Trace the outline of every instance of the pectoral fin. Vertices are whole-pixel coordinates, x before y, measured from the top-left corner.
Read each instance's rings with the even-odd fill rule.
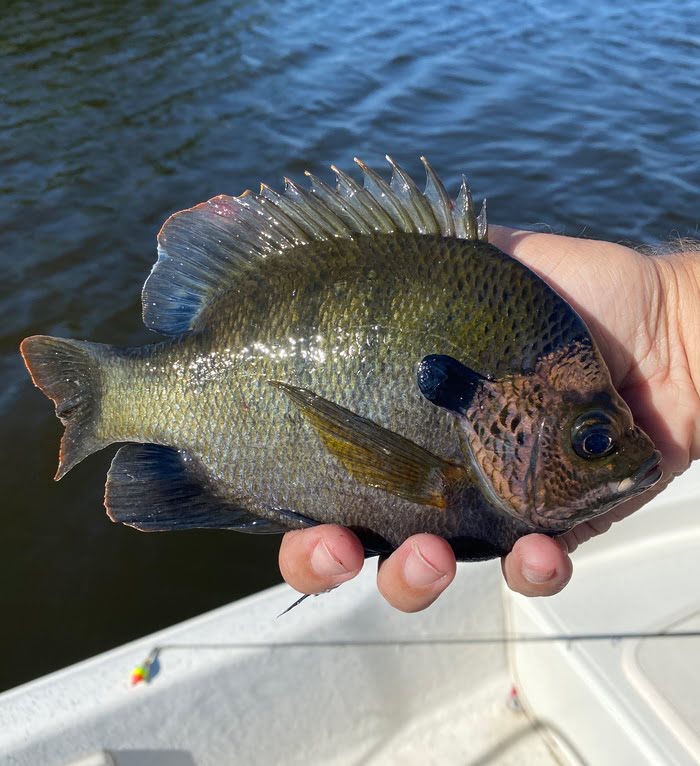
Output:
[[[287,395],[314,428],[330,453],[335,456],[352,476],[363,484],[380,489],[418,504],[446,508],[445,484],[461,477],[464,472],[463,468],[442,459],[403,437],[367,419],[308,390],[271,380],[271,384]]]
[[[452,357],[445,355],[434,354],[425,357],[419,365],[417,376],[418,387],[425,398],[437,406],[462,414],[466,412],[477,389],[488,378],[473,370]]]

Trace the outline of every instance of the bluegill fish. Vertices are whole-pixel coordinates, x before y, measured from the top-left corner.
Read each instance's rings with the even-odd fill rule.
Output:
[[[105,504],[110,518],[146,531],[209,527],[270,534],[322,523],[340,523],[358,532],[368,554],[390,552],[411,534],[423,531],[444,536],[462,561],[504,555],[521,535],[536,531],[555,536],[647,489],[660,478],[659,455],[613,387],[607,368],[584,322],[561,297],[529,269],[488,243],[485,206],[477,217],[466,181],[454,202],[426,160],[427,184],[424,193],[392,160],[390,183],[362,163],[364,187],[335,167],[336,189],[312,176],[309,190],[287,180],[282,195],[265,186],[237,197],[220,196],[170,217],[158,235],[158,259],[142,290],[145,325],[167,337],[151,346],[128,348],[42,336],[26,338],[20,349],[35,384],[53,401],[64,426],[57,479],[90,454],[114,442],[130,442],[117,451],[107,477]]]

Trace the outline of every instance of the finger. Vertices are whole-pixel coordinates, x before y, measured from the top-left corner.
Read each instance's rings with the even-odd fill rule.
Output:
[[[503,573],[509,588],[526,596],[546,596],[555,594],[562,590],[571,578],[573,567],[568,554],[565,541],[540,534],[531,534],[519,539],[515,544],[512,550],[502,561]]]
[[[321,525],[291,532],[284,535],[279,554],[279,565],[283,578],[294,588],[300,592],[310,594],[323,592],[356,576],[361,569],[364,561],[364,549],[358,538],[349,530],[343,527],[331,525]]]
[[[444,539],[428,534],[418,534],[408,539],[384,561],[380,565],[377,577],[378,588],[387,601],[396,608],[405,612],[414,612],[427,608],[444,591],[454,578],[456,571],[456,561],[452,549]]]

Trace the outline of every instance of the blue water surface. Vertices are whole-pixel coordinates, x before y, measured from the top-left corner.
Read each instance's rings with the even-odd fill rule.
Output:
[[[338,0],[318,2],[140,0],[117,2],[7,0],[0,30],[0,254],[2,261],[0,345],[3,515],[0,610],[5,619],[0,648],[13,662],[0,663],[0,685],[6,687],[276,582],[276,540],[212,532],[146,536],[109,524],[101,507],[102,487],[112,450],[86,461],[57,486],[53,482],[60,428],[47,401],[31,387],[16,350],[23,336],[40,332],[129,345],[153,340],[140,320],[139,290],[155,258],[155,235],[168,214],[220,193],[237,194],[263,180],[277,186],[285,175],[302,181],[305,168],[330,180],[329,164],[349,168],[355,155],[380,168],[387,152],[420,177],[419,155],[425,154],[455,194],[461,173],[467,173],[476,196],[488,196],[491,221],[619,241],[653,242],[698,233],[700,173],[700,20],[695,2],[546,2],[542,0],[481,3]]]

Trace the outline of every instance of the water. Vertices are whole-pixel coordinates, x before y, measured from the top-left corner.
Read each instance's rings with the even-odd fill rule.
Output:
[[[692,2],[548,3],[543,1],[490,3],[334,2],[244,2],[151,0],[116,2],[6,0],[0,34],[0,255],[2,262],[0,347],[3,515],[0,604],[2,620],[0,687],[10,686],[277,582],[276,539],[207,531],[148,536],[110,524],[101,508],[102,489],[113,448],[78,466],[62,483],[53,484],[60,428],[46,399],[31,387],[16,350],[22,337],[39,332],[124,344],[147,343],[153,336],[141,325],[139,291],[155,257],[155,234],[168,214],[223,192],[238,193],[262,180],[277,185],[285,174],[301,180],[304,168],[329,179],[328,164],[349,168],[354,154],[377,166],[386,151],[419,176],[418,155],[425,153],[453,192],[463,171],[469,174],[476,196],[488,194],[492,221],[617,240],[662,241],[675,234],[697,234],[700,173],[698,90],[700,79],[700,19]]]

